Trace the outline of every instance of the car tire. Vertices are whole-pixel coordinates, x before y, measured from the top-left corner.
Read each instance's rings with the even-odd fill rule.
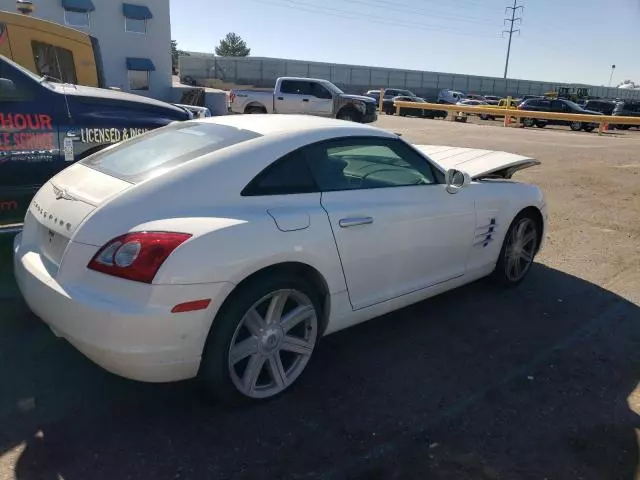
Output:
[[[265,114],[267,113],[265,109],[261,107],[248,107],[245,111],[246,114]]]
[[[583,130],[586,132],[592,132],[595,128],[595,126],[591,125],[585,124],[585,126],[583,126]]]
[[[572,131],[580,131],[583,127],[583,126],[582,122],[570,122],[569,126]]]
[[[480,119],[484,121],[490,120],[488,119],[490,118],[488,114],[480,114]]]
[[[522,121],[523,126],[529,128],[533,127],[536,123],[534,119],[532,118],[523,118]]]
[[[513,287],[521,283],[529,272],[538,248],[540,226],[533,214],[527,211],[523,211],[511,222],[503,243],[496,266],[491,276],[494,281],[506,287]]]
[[[360,123],[360,115],[355,109],[351,108],[344,108],[338,112],[336,118],[340,120],[350,121]]]
[[[320,297],[310,284],[300,277],[283,271],[277,275],[258,277],[239,287],[225,303],[214,320],[206,342],[197,378],[204,391],[211,398],[228,405],[234,405],[269,400],[280,395],[294,384],[305,369],[319,340],[322,314]],[[292,323],[291,312],[296,309],[300,311],[297,323]],[[276,311],[270,323],[268,311]],[[282,296],[287,297],[283,303]],[[279,309],[283,314],[277,315]]]

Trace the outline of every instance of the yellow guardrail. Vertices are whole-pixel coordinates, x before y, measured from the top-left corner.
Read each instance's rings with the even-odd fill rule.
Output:
[[[395,101],[394,104],[396,111],[395,115],[399,115],[399,108],[407,108],[446,111],[450,113],[450,120],[454,120],[458,113],[479,114],[484,114],[496,116],[497,113],[505,114],[505,125],[512,123],[510,118],[515,118],[515,122],[518,124],[521,118],[526,118],[546,120],[562,120],[598,124],[600,125],[600,131],[604,131],[606,125],[640,125],[640,117],[609,116],[605,115],[590,115],[520,110],[511,108],[488,108],[484,106],[475,106],[448,104],[426,103]]]

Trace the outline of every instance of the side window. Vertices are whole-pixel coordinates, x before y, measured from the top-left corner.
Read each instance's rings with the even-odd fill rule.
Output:
[[[550,109],[551,107],[551,102],[548,100],[538,100],[538,106],[543,108]]]
[[[558,100],[555,100],[551,102],[551,108],[553,112],[565,112],[569,111],[569,107],[563,102]]]
[[[306,161],[304,153],[297,151],[289,154],[276,161],[264,170],[255,178],[248,185],[242,192],[242,196],[255,196],[276,195],[309,193],[318,192],[319,190]]]
[[[310,95],[314,96],[320,99],[332,99],[333,97],[331,93],[324,86],[319,83],[310,83]]]
[[[295,80],[283,80],[280,87],[281,93],[290,94],[297,94],[299,95],[308,94],[308,84],[309,83]]]
[[[67,83],[77,84],[77,79],[73,53],[69,50],[58,46],[36,41],[31,41],[34,60],[38,74],[42,76],[46,75],[62,81],[62,82]]]
[[[9,102],[21,102],[33,100],[34,96],[33,92],[27,81],[10,68],[5,63],[0,61],[0,103]]]
[[[322,191],[329,191],[397,187],[415,185],[426,185],[438,183],[432,169],[427,160],[401,141],[374,138],[360,139],[355,138],[331,141],[312,146],[308,155],[309,165],[318,185]]]

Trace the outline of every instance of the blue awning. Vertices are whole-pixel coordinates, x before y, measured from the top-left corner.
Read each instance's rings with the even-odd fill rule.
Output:
[[[127,70],[144,71],[155,71],[155,67],[153,63],[150,59],[146,58],[142,58],[126,57]]]
[[[80,12],[85,12],[94,11],[95,7],[92,0],[62,0],[62,7],[67,10],[75,11]]]
[[[151,19],[153,16],[150,10],[147,6],[123,3],[122,7],[124,16],[131,19],[144,20]]]

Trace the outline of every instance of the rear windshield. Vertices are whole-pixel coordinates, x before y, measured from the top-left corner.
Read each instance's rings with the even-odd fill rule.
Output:
[[[114,147],[90,156],[80,162],[86,166],[114,177],[133,183],[137,183],[203,155],[261,136],[256,132],[240,129],[230,126],[211,123],[199,123],[189,122],[170,125],[124,142]]]

